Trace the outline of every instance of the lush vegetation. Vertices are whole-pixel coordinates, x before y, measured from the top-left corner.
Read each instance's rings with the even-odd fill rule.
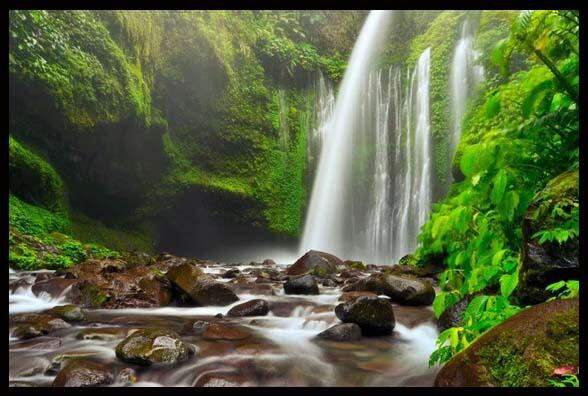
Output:
[[[441,292],[434,301],[433,308],[437,316],[466,296],[479,293],[469,304],[463,316],[463,326],[451,328],[441,334],[438,341],[439,348],[431,357],[431,363],[447,361],[453,354],[465,348],[481,334],[522,309],[510,296],[517,286],[522,242],[522,220],[531,202],[550,180],[563,173],[578,171],[578,18],[575,12],[538,11],[521,13],[513,22],[509,36],[497,43],[491,58],[504,74],[504,82],[497,78],[489,80],[483,99],[476,102],[464,121],[464,136],[461,141],[459,165],[465,180],[455,184],[449,197],[435,206],[431,219],[423,228],[419,238],[421,245],[418,254],[422,261],[442,260],[447,266],[440,279]],[[578,236],[578,204],[577,197],[548,201],[539,212],[548,210],[550,221],[533,238],[540,244],[550,241],[561,243]],[[522,70],[510,74],[508,61],[516,56],[524,57],[527,66]]]

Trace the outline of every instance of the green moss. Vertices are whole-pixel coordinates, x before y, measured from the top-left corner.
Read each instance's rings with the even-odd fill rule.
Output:
[[[85,283],[80,289],[82,300],[81,305],[86,306],[93,308],[100,308],[108,301],[109,297],[104,293],[96,286],[89,283]]]
[[[30,203],[54,211],[62,211],[65,206],[64,200],[63,183],[61,179],[53,167],[39,156],[27,149],[11,136],[9,136],[9,192]]]
[[[10,73],[17,78],[35,80],[44,84],[67,119],[71,124],[83,127],[87,127],[106,122],[115,122],[133,115],[144,120],[150,116],[150,92],[145,87],[140,71],[129,62],[120,48],[111,38],[108,31],[92,11],[33,11],[17,10],[10,13],[11,42],[10,49]]]
[[[91,244],[98,244],[103,245],[110,249],[121,251],[127,250],[130,251],[136,250],[151,253],[153,252],[153,240],[150,229],[121,230],[110,228],[97,221],[77,212],[71,212],[71,228],[73,236],[83,242]],[[106,255],[111,253],[104,252]]]
[[[29,204],[10,194],[9,197],[9,224],[22,233],[34,236],[41,237],[54,231],[67,233],[69,229],[69,221],[63,212],[52,212],[46,209]]]
[[[477,355],[481,360],[480,364],[488,368],[491,382],[498,386],[518,387],[523,386],[549,386],[548,381],[551,377],[555,368],[567,365],[576,365],[578,361],[578,311],[573,309],[562,312],[555,312],[546,325],[546,331],[542,338],[533,338],[531,347],[528,343],[530,341],[526,337],[514,338],[507,333],[501,335],[495,340],[479,350]]]

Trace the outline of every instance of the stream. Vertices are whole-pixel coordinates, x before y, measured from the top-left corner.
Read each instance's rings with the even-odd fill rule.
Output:
[[[428,357],[434,349],[438,333],[430,307],[410,307],[393,304],[396,323],[392,336],[365,337],[353,342],[338,342],[313,339],[318,333],[339,322],[334,312],[335,306],[340,303],[341,288],[320,286],[320,295],[285,295],[282,286],[278,283],[272,285],[275,295],[238,293],[239,301],[227,306],[102,309],[86,309],[86,320],[70,327],[56,330],[49,335],[23,340],[12,337],[13,328],[9,329],[9,380],[12,386],[51,386],[57,370],[48,369],[62,359],[81,355],[114,367],[115,379],[113,386],[432,386],[438,368],[428,368]],[[192,345],[196,353],[185,361],[171,365],[145,367],[124,362],[115,357],[115,348],[130,330],[145,327],[158,327],[176,331],[185,342]],[[38,275],[52,271],[22,272],[9,270],[9,312],[11,316],[21,313],[41,312],[54,306],[66,304],[65,297],[53,298],[43,292],[36,297],[30,287]],[[205,340],[193,331],[192,324],[198,320],[236,324],[247,333],[242,339]],[[271,310],[266,316],[231,318],[224,316],[232,307],[253,299],[264,299],[270,303]],[[217,263],[202,269],[218,281],[230,281],[219,276],[228,268],[226,264]],[[252,264],[236,266],[244,274],[256,266]],[[126,380],[130,372],[135,378],[134,383]],[[279,269],[286,266],[275,265]]]

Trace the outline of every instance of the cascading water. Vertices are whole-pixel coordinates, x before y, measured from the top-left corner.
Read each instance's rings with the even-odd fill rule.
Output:
[[[333,113],[335,105],[335,100],[334,91],[331,82],[325,79],[320,70],[315,85],[315,96],[313,125],[310,131],[307,148],[308,169],[313,170],[317,168],[318,161],[323,142],[326,138],[328,127],[328,123]]]
[[[461,136],[462,121],[466,108],[467,101],[483,78],[484,71],[483,66],[474,64],[479,54],[474,50],[473,32],[468,21],[465,21],[462,26],[460,39],[457,43],[452,61],[450,74],[451,104],[451,124],[452,132],[449,147],[449,161],[452,161],[454,155]]]
[[[357,111],[361,106],[361,96],[357,94],[362,91],[365,80],[373,66],[374,60],[386,36],[391,16],[391,11],[371,11],[366,20],[352,53],[348,68],[343,78],[333,114],[327,125],[328,137],[322,147],[317,173],[315,179],[301,244],[302,250],[317,249],[339,254],[344,253],[347,241],[345,237],[346,209],[346,197],[352,174],[351,162],[354,127],[359,115]]]
[[[372,69],[373,64],[364,59],[361,65],[354,56],[367,51],[364,39],[376,23],[385,23],[374,18],[379,15],[371,13],[363,28],[351,58],[349,69],[344,78],[332,117],[324,126],[323,147],[301,244],[300,254],[310,249],[324,250],[346,258],[356,258],[380,264],[392,264],[415,249],[418,231],[429,215],[432,201],[432,174],[429,89],[431,49],[425,50],[419,59],[416,69],[406,73],[406,88],[403,92],[403,77],[400,68]],[[369,45],[375,46],[378,42],[374,37]],[[376,49],[371,48],[371,56],[377,55]],[[365,72],[365,77],[356,74]],[[349,88],[353,82],[354,91]]]

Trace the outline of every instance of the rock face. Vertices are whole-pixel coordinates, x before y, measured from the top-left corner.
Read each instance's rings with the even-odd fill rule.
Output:
[[[538,244],[538,238],[533,238],[534,234],[540,231],[559,227],[565,220],[552,217],[553,207],[559,206],[564,212],[570,213],[574,204],[579,204],[578,199],[579,180],[578,171],[566,172],[551,180],[544,189],[537,194],[528,209],[522,222],[523,242],[523,249],[519,274],[519,283],[513,295],[521,305],[537,304],[551,297],[550,292],[545,291],[545,287],[560,280],[579,279],[580,269],[578,258],[579,248],[579,239],[574,237],[560,245],[557,241]]]
[[[57,375],[53,383],[53,387],[89,387],[112,384],[114,376],[111,367],[105,364],[95,362],[83,359],[71,359]]]
[[[388,299],[368,296],[362,296],[336,306],[335,311],[336,316],[344,323],[356,323],[361,329],[363,334],[368,336],[375,335],[390,335],[395,325],[395,318],[392,306]]]
[[[315,278],[309,274],[304,275],[289,279],[284,285],[284,289],[286,294],[313,294],[311,295],[319,294],[318,284]]]
[[[163,364],[170,364],[185,360],[193,353],[192,349],[180,339],[177,333],[170,330],[150,328],[135,331],[118,344],[116,348],[116,356],[123,361],[142,365]]]
[[[307,272],[311,271],[318,276],[324,276],[338,272],[337,271],[337,266],[343,265],[343,261],[335,256],[328,253],[312,250],[310,250],[301,257],[292,265],[287,269],[286,274],[289,275],[301,275]]]
[[[333,341],[354,341],[360,339],[362,334],[361,328],[357,324],[353,323],[341,323],[343,324],[338,324],[331,327],[318,334],[317,338]]]
[[[270,309],[269,304],[267,301],[260,299],[255,299],[238,305],[232,308],[228,311],[227,316],[232,317],[257,316],[262,316],[267,315]]]
[[[547,380],[552,377],[554,369],[565,366],[578,366],[579,360],[579,299],[569,299],[548,302],[534,306],[508,319],[483,335],[462,352],[453,357],[441,370],[436,377],[435,386],[515,386],[519,387],[536,386],[549,386]]]
[[[431,283],[415,278],[385,274],[378,274],[363,278],[343,288],[343,292],[371,292],[377,294],[383,294],[391,298],[392,301],[402,305],[410,305],[415,306],[432,304],[435,297],[435,292]]]

